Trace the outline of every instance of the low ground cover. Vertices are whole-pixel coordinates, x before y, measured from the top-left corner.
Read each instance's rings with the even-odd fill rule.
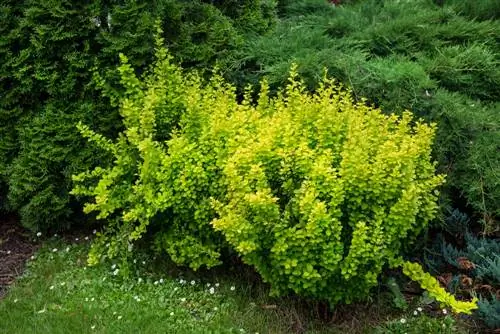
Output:
[[[257,281],[252,273],[240,267],[226,268],[227,272],[197,273],[171,266],[166,270],[165,264],[144,255],[137,258],[135,270],[130,277],[125,279],[120,276],[115,265],[91,267],[85,265],[91,235],[67,238],[50,238],[28,262],[26,270],[0,301],[0,332],[5,333],[173,333],[342,333],[419,333],[420,328],[425,328],[427,333],[466,333],[466,328],[449,316],[434,312],[430,306],[415,303],[406,311],[395,311],[384,298],[368,303],[339,308],[325,319],[319,312],[318,304],[301,302],[292,297],[276,299],[267,296],[268,287]]]

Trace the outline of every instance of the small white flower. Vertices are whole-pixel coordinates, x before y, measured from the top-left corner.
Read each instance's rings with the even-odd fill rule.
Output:
[[[219,287],[220,284],[219,283],[215,283],[215,286],[218,287]]]
[[[31,260],[34,260],[35,258],[35,256],[31,256]]]
[[[418,311],[415,310],[413,313],[416,317],[418,315]]]
[[[443,309],[442,311],[445,316],[447,313],[448,313],[446,309]]]
[[[209,287],[212,285],[209,283],[207,283],[206,286]]]
[[[55,289],[54,288],[53,284],[52,287],[51,285],[49,289],[51,290]]]
[[[88,240],[89,240],[89,237],[87,236],[83,239]]]
[[[142,278],[138,278],[138,283],[142,283],[143,281],[143,279]]]
[[[113,311],[113,315],[116,315],[117,314],[116,310],[114,313]]]
[[[174,314],[174,312],[170,312],[170,316],[173,316]]]
[[[37,237],[41,237],[42,235],[41,231],[40,233],[39,231],[36,235]]]
[[[51,251],[56,252],[59,250],[56,248],[55,248]]]
[[[92,330],[95,329],[96,326],[94,325],[92,326],[91,327]]]
[[[186,300],[186,298],[181,298],[181,302],[185,302]]]
[[[113,270],[116,268],[116,264],[113,264],[111,267],[112,271]]]
[[[230,289],[231,291],[235,291],[235,286],[231,286]]]
[[[89,298],[86,297],[85,300],[87,303],[89,300]]]
[[[144,261],[142,261],[142,264],[145,265],[147,263]]]
[[[95,229],[91,232],[94,234],[96,234],[97,231]]]
[[[158,283],[160,282],[156,281],[155,280],[154,285],[158,285]]]
[[[137,262],[136,258],[135,260],[134,258],[133,263],[136,264]]]
[[[184,284],[186,281],[182,279],[180,279],[179,282],[180,284]]]
[[[214,294],[215,292],[215,290],[212,286],[209,290],[210,294]]]
[[[193,279],[191,282],[191,285],[195,285],[196,283]]]
[[[419,307],[416,309],[420,312],[421,312],[424,310],[420,307]]]
[[[67,283],[64,282],[61,282],[60,285],[63,286]]]
[[[75,241],[79,241],[79,238],[75,238]]]
[[[17,303],[18,301],[18,299],[14,299],[14,301],[12,302]]]
[[[113,271],[113,275],[115,276],[119,273],[119,269],[118,268]]]
[[[116,318],[119,320],[123,319],[122,318],[122,316],[120,315]]]
[[[159,281],[160,284],[163,284],[164,283],[164,279],[162,277]]]
[[[400,322],[403,324],[407,323],[406,322],[406,320],[407,319],[404,318],[400,319]]]
[[[54,237],[58,237],[58,236],[57,232],[55,235],[54,233]]]
[[[66,250],[66,252],[69,252],[70,248],[71,247],[67,247]]]

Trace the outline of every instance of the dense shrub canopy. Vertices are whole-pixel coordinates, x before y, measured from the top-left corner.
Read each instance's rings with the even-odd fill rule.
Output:
[[[472,214],[475,222],[482,220],[484,232],[500,231],[500,140],[499,113],[500,75],[499,0],[469,1],[452,0],[440,1],[417,0],[411,1],[384,0],[342,1],[342,6],[333,6],[322,0],[280,1],[280,21],[273,31],[260,37],[246,40],[224,70],[225,75],[242,88],[248,83],[256,84],[262,75],[267,75],[273,93],[286,82],[291,61],[300,63],[299,70],[309,89],[313,90],[323,67],[352,90],[355,98],[363,97],[386,112],[399,114],[409,109],[418,116],[439,124],[434,151],[439,170],[448,175],[443,198],[443,208],[451,206]]]
[[[234,88],[215,75],[205,84],[197,74],[183,74],[160,48],[158,61],[151,75],[142,80],[136,78],[129,64],[125,63],[119,68],[126,91],[121,101],[120,111],[126,129],[114,143],[80,124],[82,133],[114,156],[114,162],[75,177],[78,184],[75,193],[94,198],[86,206],[86,212],[97,211],[99,218],[110,219],[109,228],[94,246],[90,259],[91,263],[122,254],[148,230],[154,232],[158,249],[164,250],[175,262],[196,268],[218,264],[224,249],[233,248],[247,264],[252,264],[277,295],[290,292],[328,300],[332,303],[347,302],[367,296],[385,266],[399,258],[402,246],[423,229],[436,213],[437,188],[443,181],[443,176],[436,176],[430,154],[434,127],[413,120],[408,112],[401,117],[384,115],[379,110],[354,102],[349,94],[325,78],[315,95],[307,94],[293,67],[287,88],[272,99],[268,95],[269,87],[264,81],[255,105],[248,89],[242,102],[238,103]],[[163,127],[167,127],[172,131],[167,136]],[[172,119],[179,119],[177,127]]]

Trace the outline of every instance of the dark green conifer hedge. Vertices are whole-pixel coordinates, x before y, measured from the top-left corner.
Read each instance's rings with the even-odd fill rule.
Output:
[[[179,0],[139,1],[112,0],[94,1],[33,0],[29,1],[4,1],[0,7],[0,85],[0,206],[2,210],[19,213],[23,225],[33,230],[56,230],[64,228],[75,222],[81,207],[77,199],[68,193],[71,188],[71,175],[105,161],[107,157],[86,147],[75,126],[80,121],[105,134],[112,135],[119,131],[121,122],[112,99],[102,97],[94,81],[95,69],[112,86],[118,89],[116,74],[112,71],[118,63],[118,54],[122,52],[127,54],[132,65],[140,72],[150,64],[154,50],[154,22],[159,19],[164,29],[167,44],[174,54],[185,66],[203,68],[213,65],[217,58],[224,57],[233,49],[242,43],[244,34],[263,32],[274,24],[274,1],[183,1]]]

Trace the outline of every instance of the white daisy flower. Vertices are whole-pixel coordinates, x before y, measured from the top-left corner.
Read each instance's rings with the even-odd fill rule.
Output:
[[[231,291],[235,291],[235,286],[231,286],[230,289]]]
[[[400,322],[403,324],[407,323],[406,322],[406,320],[407,319],[404,318],[400,319]]]
[[[212,286],[209,290],[210,294],[214,294],[215,292],[215,290]]]
[[[41,231],[40,233],[39,231],[36,235],[37,237],[41,237],[42,235]]]

